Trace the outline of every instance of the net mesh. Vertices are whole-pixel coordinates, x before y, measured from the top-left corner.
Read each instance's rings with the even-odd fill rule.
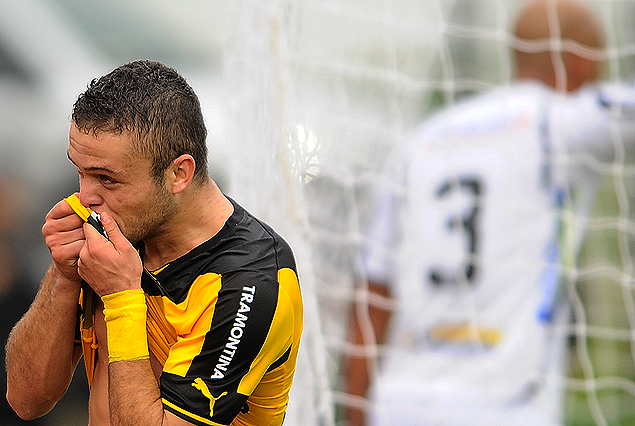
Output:
[[[305,304],[305,330],[286,425],[344,425],[342,409],[350,405],[364,407],[368,401],[345,393],[342,382],[342,361],[347,355],[364,353],[377,361],[385,349],[377,345],[355,346],[347,339],[347,325],[351,304],[386,303],[385,299],[373,299],[364,286],[356,286],[363,278],[360,251],[371,208],[373,190],[382,184],[382,173],[388,153],[430,113],[465,96],[511,83],[513,68],[508,48],[519,43],[509,30],[522,3],[512,0],[268,0],[242,0],[225,4],[224,78],[231,122],[226,143],[233,148],[230,194],[286,237],[296,251]],[[609,167],[594,165],[601,182],[599,200],[590,218],[577,218],[586,233],[579,258],[567,271],[567,294],[573,305],[574,321],[560,332],[571,337],[568,375],[560,378],[566,391],[566,424],[635,424],[635,300],[633,292],[633,162],[616,141],[619,154]],[[616,81],[630,79],[635,65],[635,1],[598,0],[589,2],[606,29],[607,48],[601,52],[581,52],[606,59],[605,79]],[[366,335],[373,337],[368,318],[362,324]],[[558,40],[550,40],[552,47],[561,45]]]

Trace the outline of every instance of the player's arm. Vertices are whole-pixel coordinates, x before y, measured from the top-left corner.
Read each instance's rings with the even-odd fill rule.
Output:
[[[607,167],[611,162],[620,161],[621,151],[631,152],[635,151],[635,88],[625,85],[599,85],[587,87],[573,95],[557,98],[552,106],[549,119],[550,133],[550,148],[556,156],[563,154],[573,160],[573,164],[585,164],[594,167]]]
[[[368,282],[369,304],[354,304],[351,314],[349,340],[355,345],[356,351],[362,351],[374,345],[380,345],[384,343],[387,326],[390,318],[390,311],[386,306],[390,296],[386,286],[375,283]],[[347,359],[345,373],[347,394],[366,398],[371,381],[371,377],[373,369],[373,364],[376,360],[372,353],[361,353],[352,355]],[[352,407],[348,409],[347,417],[351,426],[364,426],[366,422],[366,414],[365,410]]]
[[[366,234],[369,244],[363,252],[364,270],[367,277],[367,300],[362,303],[354,301],[349,316],[349,341],[354,344],[355,353],[344,359],[346,392],[351,395],[360,397],[359,402],[368,397],[368,391],[374,378],[373,373],[378,370],[376,352],[366,351],[374,345],[384,345],[386,332],[391,316],[392,297],[389,284],[394,280],[394,262],[393,255],[401,235],[397,212],[402,208],[403,199],[395,196],[392,192],[384,192],[379,194],[370,227]],[[389,163],[388,176],[394,183],[403,185],[404,180],[402,153],[398,151]],[[346,415],[351,426],[365,426],[367,417],[366,410],[350,406]],[[365,281],[359,285],[366,285]]]
[[[109,239],[104,238],[98,231],[89,224],[85,224],[86,243],[79,254],[78,271],[80,275],[102,299],[107,332],[109,362],[108,369],[108,402],[111,425],[116,426],[128,425],[133,426],[154,425],[175,426],[191,424],[164,410],[159,385],[151,367],[146,331],[146,320],[147,310],[141,285],[142,263],[136,250],[123,235],[114,221],[108,213],[102,213],[101,220]]]
[[[164,410],[159,387],[152,371],[149,360],[143,360],[110,362],[108,370],[109,378],[109,403],[111,426],[142,426],[147,425],[180,426],[193,425],[186,421],[165,410]]]
[[[81,221],[65,202],[60,202],[48,213],[42,231],[53,258],[53,262],[46,274],[32,305],[20,321],[16,324],[9,337],[6,348],[7,386],[7,399],[18,415],[27,420],[46,414],[64,394],[72,378],[73,372],[81,355],[81,348],[74,343],[81,280],[77,272],[76,261],[84,240]]]

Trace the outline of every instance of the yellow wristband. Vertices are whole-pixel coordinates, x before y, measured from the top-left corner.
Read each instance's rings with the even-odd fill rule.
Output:
[[[143,290],[127,290],[106,295],[101,298],[104,304],[104,314],[107,331],[109,362],[126,361],[149,358],[149,353],[146,329],[146,315],[147,309]]]

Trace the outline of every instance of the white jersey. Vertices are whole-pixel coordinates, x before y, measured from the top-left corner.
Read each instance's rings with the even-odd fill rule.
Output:
[[[376,409],[375,425],[561,425],[566,335],[555,333],[553,324],[569,320],[569,312],[560,299],[558,268],[564,261],[561,253],[576,254],[581,233],[575,230],[562,246],[565,231],[571,231],[573,225],[563,223],[559,208],[570,204],[572,183],[579,198],[575,212],[582,215],[592,197],[597,164],[610,164],[620,152],[619,143],[633,144],[633,122],[610,120],[611,110],[597,89],[582,90],[576,97],[559,95],[540,85],[520,84],[511,88],[501,89],[440,113],[424,124],[414,139],[400,148],[390,166],[391,185],[370,234],[371,247],[365,262],[369,281],[390,283],[396,306],[387,337],[388,349],[372,391]]]

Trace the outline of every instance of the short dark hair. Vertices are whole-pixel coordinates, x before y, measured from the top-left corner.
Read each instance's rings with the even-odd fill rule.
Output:
[[[161,183],[165,171],[172,161],[183,154],[190,154],[195,159],[196,168],[193,179],[203,183],[208,175],[207,162],[206,129],[199,100],[193,89],[177,71],[159,62],[146,60],[139,60],[122,65],[105,75],[90,82],[86,91],[80,94],[73,107],[72,120],[80,131],[97,135],[101,132],[111,132],[117,134],[129,133],[132,137],[134,149],[151,160],[151,173],[153,178]]]

